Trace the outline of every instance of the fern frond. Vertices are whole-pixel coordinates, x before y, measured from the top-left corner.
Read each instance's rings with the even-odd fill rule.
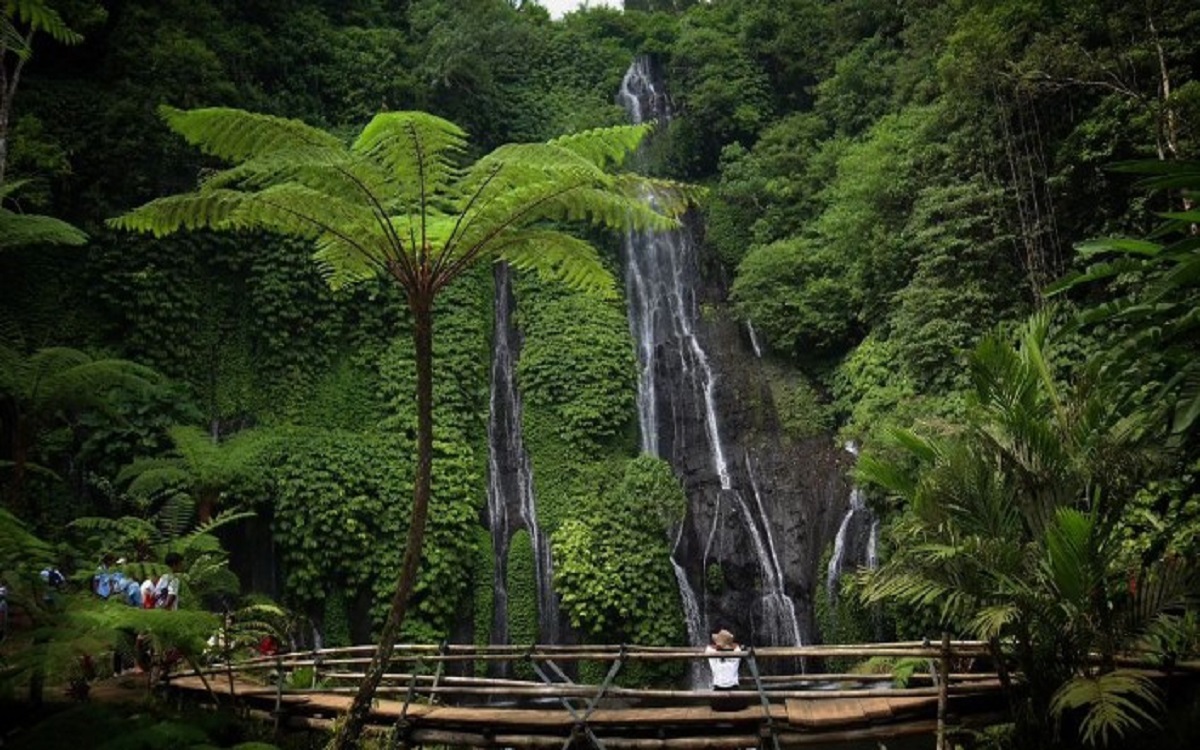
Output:
[[[236,215],[250,197],[249,194],[230,189],[211,189],[197,192],[168,196],[151,201],[120,216],[107,220],[106,224],[113,228],[152,234],[156,237],[162,237],[183,230],[194,230],[208,228],[220,230],[242,228],[246,226],[235,221]]]
[[[185,549],[194,544],[202,544],[205,540],[200,538],[207,535],[211,537],[211,533],[217,529],[232,523],[249,518],[256,517],[255,513],[248,511],[227,511],[215,515],[207,522],[200,524],[187,534],[179,539],[179,546]]]
[[[28,26],[30,30],[44,32],[48,34],[56,41],[62,44],[71,45],[80,43],[83,39],[82,35],[69,28],[58,13],[43,0],[7,0],[7,15],[15,18]]]
[[[36,399],[41,403],[55,403],[64,408],[98,408],[104,410],[108,409],[107,396],[111,390],[122,389],[138,392],[162,381],[162,376],[151,368],[127,360],[106,359],[87,362],[53,374],[42,382]]]
[[[382,165],[394,181],[395,189],[411,203],[423,195],[428,199],[445,191],[458,176],[458,162],[466,148],[466,133],[453,122],[418,110],[378,113],[364,128],[352,146],[352,150]]]
[[[23,36],[7,16],[0,16],[0,48],[12,53],[20,60],[26,61],[32,56],[32,49]],[[0,186],[0,197],[3,197],[4,193],[2,186]]]
[[[164,541],[176,538],[185,532],[189,527],[195,514],[195,501],[192,496],[184,493],[175,493],[168,497],[155,515],[155,520]]]
[[[632,125],[622,125],[591,129],[571,134],[560,136],[549,141],[551,145],[561,147],[576,153],[600,167],[605,169],[620,166],[630,155],[634,153],[654,128],[653,122]]]
[[[69,528],[77,529],[93,540],[93,545],[108,550],[122,550],[135,546],[137,542],[148,542],[155,538],[157,530],[150,521],[130,516],[116,518],[94,517],[82,517],[74,520],[68,524]]]
[[[18,247],[46,244],[67,245],[77,246],[86,244],[89,238],[86,233],[70,224],[49,216],[17,213],[0,207],[0,251]]]
[[[327,132],[296,120],[229,108],[206,108],[182,110],[163,105],[159,109],[160,115],[170,127],[204,152],[232,162],[239,162],[249,158],[278,151],[301,148],[336,152],[345,150],[345,145],[341,140]]]
[[[151,499],[163,492],[181,490],[189,484],[190,476],[185,467],[181,466],[177,459],[165,458],[138,459],[121,469],[114,480],[118,485],[125,485],[127,492],[132,496],[141,500]]]
[[[540,277],[560,282],[571,288],[595,294],[603,298],[613,299],[617,296],[613,276],[604,265],[596,249],[589,243],[566,233],[549,230],[516,231],[506,236],[497,247],[497,260],[505,260],[516,269],[524,271],[535,270]]]
[[[348,243],[344,237],[336,234],[326,233],[317,238],[314,247],[313,257],[318,266],[318,271],[332,289],[337,290],[349,287],[375,277],[379,272],[378,266],[371,264],[356,244]],[[386,257],[385,250],[380,249],[376,257]]]

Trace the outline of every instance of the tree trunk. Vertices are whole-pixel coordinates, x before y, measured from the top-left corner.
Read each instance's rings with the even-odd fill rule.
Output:
[[[404,558],[386,621],[380,633],[377,648],[343,724],[329,745],[327,750],[347,750],[356,747],[371,707],[376,690],[387,667],[405,616],[409,597],[416,582],[431,492],[432,432],[432,302],[430,293],[426,299],[410,300],[410,307],[414,313],[413,331],[417,377],[417,463],[414,481],[414,499]]]
[[[6,39],[4,44],[0,46],[0,187],[5,182],[9,143],[9,129],[12,112],[12,105],[23,68],[29,57],[22,57],[18,55],[11,72],[6,67],[5,59],[9,51],[9,47]],[[24,37],[24,42],[26,49],[30,47],[34,33],[31,27]]]

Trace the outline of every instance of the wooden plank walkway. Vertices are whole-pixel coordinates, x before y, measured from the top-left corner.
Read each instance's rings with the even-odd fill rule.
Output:
[[[939,731],[939,697],[950,725],[1002,721],[1000,683],[996,675],[969,672],[973,659],[988,658],[984,643],[944,641],[938,648],[926,642],[749,649],[739,654],[743,661],[741,689],[720,696],[742,702],[736,710],[714,710],[714,692],[665,686],[638,688],[618,685],[615,676],[630,662],[703,661],[702,649],[621,645],[474,646],[463,644],[407,644],[396,648],[377,694],[367,728],[376,732],[395,731],[403,744],[530,748],[592,747],[598,750],[723,750],[759,746],[773,750],[810,744],[886,738]],[[370,645],[245,659],[205,668],[208,687],[198,674],[170,675],[168,690],[197,699],[231,703],[276,725],[328,729],[348,711],[373,649]],[[805,659],[860,657],[879,654],[928,660],[929,670],[911,675],[913,687],[894,688],[889,674],[807,674]],[[608,674],[601,684],[575,682],[569,675],[584,661],[600,667]],[[310,689],[282,688],[275,676],[305,674]],[[516,663],[537,674],[540,681],[481,675],[512,674]],[[781,658],[785,669],[801,668],[801,673],[777,673]]]
[[[606,748],[715,750],[760,745],[770,737],[780,746],[801,745],[820,740],[881,737],[933,732],[937,695],[895,696],[791,698],[762,705],[756,692],[741,691],[748,705],[736,711],[715,711],[706,703],[711,691],[696,691],[697,705],[600,707],[586,717],[586,727]],[[582,723],[563,706],[555,703],[539,707],[451,706],[381,698],[373,707],[370,723],[380,729],[396,726],[402,716],[405,731],[413,742],[503,747],[559,747],[581,732]],[[277,694],[276,688],[235,678],[232,695],[244,704],[272,713],[278,700],[285,724],[327,728],[333,719],[347,711],[353,696],[317,692]],[[209,695],[202,681],[195,675],[177,675],[170,680],[169,689],[201,699]],[[208,684],[222,702],[232,694],[228,679],[213,675]],[[999,683],[979,686],[972,694],[994,693]]]

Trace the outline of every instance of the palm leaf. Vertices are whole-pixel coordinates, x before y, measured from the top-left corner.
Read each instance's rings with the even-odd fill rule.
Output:
[[[1078,676],[1068,681],[1054,693],[1051,703],[1051,710],[1057,717],[1069,710],[1086,707],[1087,711],[1082,722],[1083,740],[1090,745],[1107,744],[1111,735],[1123,736],[1130,730],[1141,730],[1158,724],[1151,712],[1161,712],[1163,708],[1158,689],[1147,675],[1135,671],[1120,669],[1094,676]]]

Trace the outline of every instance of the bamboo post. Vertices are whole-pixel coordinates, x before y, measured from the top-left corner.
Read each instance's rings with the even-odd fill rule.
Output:
[[[938,662],[938,700],[937,704],[936,745],[937,750],[950,750],[949,742],[946,736],[946,718],[948,699],[948,692],[950,668],[950,645],[949,632],[943,631],[941,647],[942,654]]]
[[[419,656],[412,668],[404,701],[394,726],[394,743],[396,747],[407,748],[411,745],[408,738],[411,730],[407,717],[408,711],[416,692],[418,673],[423,671],[424,663]]]
[[[443,675],[446,662],[444,659],[438,659],[437,664],[431,686],[432,690],[436,691]],[[446,656],[448,643],[444,639],[439,646],[438,656]],[[437,702],[437,692],[430,693],[430,702]]]
[[[755,684],[760,700],[766,722],[766,728],[770,736],[774,750],[780,750],[779,741],[771,714],[769,701],[764,690],[757,664],[754,647],[749,647],[749,656],[746,660]]]
[[[284,677],[283,671],[282,656],[277,654],[276,659],[275,675],[276,683],[276,694],[274,712],[274,730],[277,735],[280,732],[283,709],[283,703]]]
[[[313,652],[313,670],[312,683],[311,687],[315,689],[319,682],[319,675],[321,664],[322,653],[314,647]]]

